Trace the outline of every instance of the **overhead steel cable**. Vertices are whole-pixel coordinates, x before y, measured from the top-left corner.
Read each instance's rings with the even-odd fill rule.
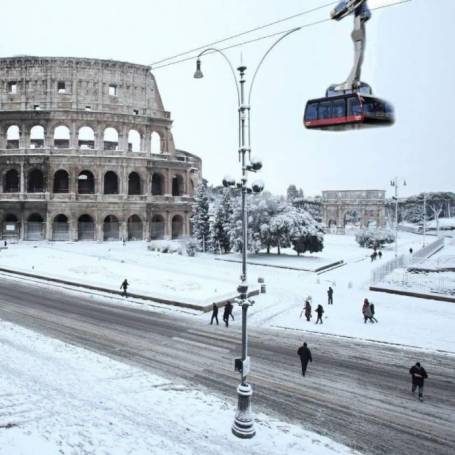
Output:
[[[238,33],[216,41],[211,42],[193,49],[179,53],[174,55],[154,62],[150,64],[150,66],[159,65],[170,60],[173,60],[177,58],[188,54],[194,52],[228,41],[272,26],[312,13],[330,6],[338,2],[336,1],[332,1],[330,2],[295,14],[290,16],[285,17],[269,23]]]
[[[331,17],[308,23],[295,27],[266,35],[261,36],[220,48],[217,50],[223,51],[245,45],[277,36],[290,32],[291,30],[308,28],[313,26],[332,21]],[[169,62],[170,63],[157,64],[157,63],[150,65],[151,69],[155,70],[185,62],[194,59],[197,55],[191,55],[191,56]],[[382,9],[407,3],[413,0],[399,0],[395,2],[371,8],[371,11]],[[181,56],[191,53],[204,48],[202,47],[178,54]],[[170,58],[161,60],[161,63],[172,59],[171,56]],[[208,55],[216,51],[209,51],[204,55]],[[216,42],[219,43],[228,39]]]

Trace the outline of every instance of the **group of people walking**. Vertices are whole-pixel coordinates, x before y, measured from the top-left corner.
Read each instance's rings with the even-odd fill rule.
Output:
[[[229,325],[229,320],[231,317],[233,321],[234,319],[233,310],[233,306],[231,302],[229,301],[228,300],[224,307],[223,318],[226,327],[230,326]],[[216,303],[213,303],[212,308],[212,314],[211,318],[210,325],[212,325],[214,320],[215,320],[217,325],[219,325],[218,315],[219,309]]]
[[[307,321],[310,321],[312,317],[312,305],[311,307],[312,297],[310,296],[309,295],[305,301],[305,303],[304,307],[301,312],[300,317],[301,318],[303,314],[304,314]],[[315,312],[316,312],[317,316],[316,323],[317,325],[318,323],[323,324],[322,315],[323,317],[324,311],[323,307],[320,303],[316,308]]]

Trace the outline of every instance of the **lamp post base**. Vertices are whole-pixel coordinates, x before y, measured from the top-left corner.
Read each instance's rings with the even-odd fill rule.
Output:
[[[251,405],[250,400],[252,393],[252,387],[248,384],[240,384],[237,389],[238,397],[238,406],[233,425],[232,426],[232,433],[236,436],[243,439],[248,439],[254,437],[256,432],[254,428],[254,423],[251,412]]]

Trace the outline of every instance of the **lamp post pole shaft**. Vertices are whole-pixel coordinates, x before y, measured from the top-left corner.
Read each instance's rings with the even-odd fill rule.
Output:
[[[395,258],[397,258],[398,254],[398,178],[395,178],[395,206]]]

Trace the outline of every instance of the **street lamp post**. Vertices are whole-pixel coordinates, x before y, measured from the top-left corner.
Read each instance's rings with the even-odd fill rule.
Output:
[[[395,193],[394,197],[395,203],[395,258],[397,258],[398,254],[398,189],[400,185],[405,186],[407,185],[405,179],[401,184],[398,177],[395,177],[390,183],[391,186],[394,187]]]
[[[252,390],[251,386],[247,381],[247,376],[250,370],[250,360],[248,354],[247,315],[248,307],[254,303],[248,296],[247,269],[247,250],[248,244],[246,195],[253,192],[258,193],[263,190],[263,184],[259,181],[253,182],[251,188],[248,187],[248,172],[258,172],[262,167],[262,162],[251,157],[250,134],[250,104],[252,89],[258,72],[267,56],[275,46],[287,36],[301,29],[300,26],[285,33],[274,42],[263,55],[256,68],[249,86],[248,100],[245,104],[245,74],[247,67],[241,64],[237,69],[239,75],[238,80],[233,66],[229,59],[221,50],[214,48],[208,48],[202,51],[197,57],[194,78],[199,79],[203,77],[200,58],[206,53],[219,53],[228,64],[233,75],[237,93],[238,104],[239,154],[241,165],[241,180],[237,183],[228,176],[223,179],[224,187],[235,186],[241,189],[242,246],[242,264],[240,282],[237,291],[239,295],[237,302],[242,307],[242,354],[241,359],[235,359],[235,369],[241,373],[241,382],[237,389],[238,397],[238,404],[232,428],[233,434],[240,438],[252,438],[255,434],[254,423],[251,410],[251,402]]]

